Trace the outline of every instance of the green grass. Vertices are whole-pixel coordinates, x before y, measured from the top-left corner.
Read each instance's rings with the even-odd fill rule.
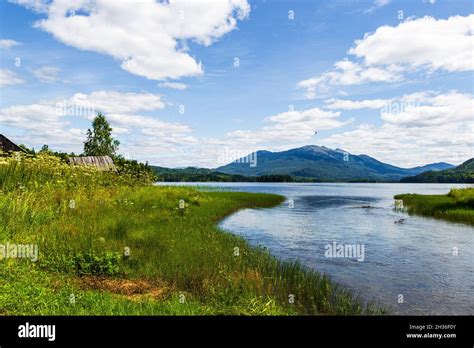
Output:
[[[444,220],[472,225],[474,225],[474,188],[467,188],[463,189],[452,189],[447,195],[433,195],[403,194],[397,195],[393,198],[403,200],[404,206],[406,207],[409,214],[415,214]]]
[[[192,188],[180,187],[157,187],[142,185],[112,173],[99,173],[91,169],[71,168],[50,158],[16,159],[9,158],[0,163],[0,243],[37,244],[39,248],[39,259],[36,263],[23,259],[0,259],[0,313],[7,315],[214,315],[222,314],[255,315],[385,314],[386,310],[364,303],[327,278],[296,263],[283,262],[272,256],[265,249],[252,247],[243,239],[216,228],[218,221],[237,210],[245,208],[266,208],[281,204],[283,197],[275,195],[232,192],[202,192]],[[180,199],[185,201],[184,213],[178,208]],[[290,295],[294,296],[294,303],[290,303]]]

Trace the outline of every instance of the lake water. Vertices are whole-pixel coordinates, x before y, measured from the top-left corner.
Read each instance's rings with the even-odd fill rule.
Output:
[[[244,237],[252,244],[267,247],[273,255],[288,260],[298,260],[303,264],[329,276],[335,281],[351,289],[356,295],[391,308],[394,314],[432,315],[449,314],[474,314],[474,227],[415,216],[409,216],[405,213],[394,211],[394,195],[401,193],[446,194],[451,187],[464,187],[470,185],[436,184],[342,184],[252,183],[200,183],[204,185],[239,191],[274,193],[284,195],[287,200],[280,206],[268,209],[246,209],[233,214],[220,223],[221,228]],[[326,252],[334,244],[359,246],[362,257],[333,257]],[[396,223],[401,219],[407,219],[401,223]]]

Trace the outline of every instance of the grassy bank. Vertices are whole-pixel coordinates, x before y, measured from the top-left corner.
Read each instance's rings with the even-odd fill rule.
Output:
[[[6,258],[0,261],[0,313],[6,315],[80,315],[186,315],[209,314],[287,315],[304,314],[373,314],[384,313],[379,308],[365,306],[348,292],[317,273],[306,269],[297,264],[283,262],[273,257],[264,249],[251,247],[242,239],[217,228],[216,223],[225,216],[239,209],[250,207],[265,208],[280,204],[284,198],[274,195],[227,192],[200,192],[194,189],[179,187],[154,187],[142,184],[130,175],[98,171],[93,168],[71,167],[50,156],[42,156],[35,158],[0,158],[0,244],[38,244],[39,256],[37,263],[28,259]],[[180,200],[185,201],[184,209],[179,209]]]
[[[401,199],[409,214],[418,214],[423,216],[436,218],[456,222],[474,225],[474,188],[467,188],[463,189],[452,189],[447,195],[430,195],[408,194],[401,194],[394,197],[396,199]]]

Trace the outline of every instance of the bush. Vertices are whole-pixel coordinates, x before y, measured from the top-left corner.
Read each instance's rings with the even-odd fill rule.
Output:
[[[155,180],[154,174],[150,171],[146,165],[137,163],[130,165],[130,161],[119,162],[117,166],[118,172],[102,170],[94,166],[80,165],[70,165],[61,158],[47,153],[40,153],[36,155],[32,155],[20,153],[14,153],[10,155],[0,157],[0,190],[7,192],[19,189],[35,189],[41,186],[47,185],[48,187],[74,189],[78,187],[87,187],[92,190],[97,187],[116,186],[130,186],[150,184]]]
[[[125,159],[121,156],[114,156],[113,159],[116,167],[120,175],[127,176],[131,178],[140,182],[147,183],[152,183],[157,181],[157,178],[153,170],[147,164],[141,163],[135,160],[129,160]]]
[[[111,276],[116,275],[120,273],[120,262],[122,258],[121,254],[117,252],[109,252],[111,251],[100,254],[88,253],[79,253],[74,256],[72,261],[75,272],[79,275],[96,275]]]

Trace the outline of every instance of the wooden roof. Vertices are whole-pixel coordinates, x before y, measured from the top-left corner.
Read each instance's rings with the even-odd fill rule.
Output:
[[[116,169],[113,161],[111,157],[109,156],[85,156],[81,157],[69,157],[68,159],[68,163],[74,165],[89,165],[94,166],[100,168],[104,170],[114,170]]]
[[[0,151],[7,152],[27,152],[18,146],[2,134],[0,134]]]

